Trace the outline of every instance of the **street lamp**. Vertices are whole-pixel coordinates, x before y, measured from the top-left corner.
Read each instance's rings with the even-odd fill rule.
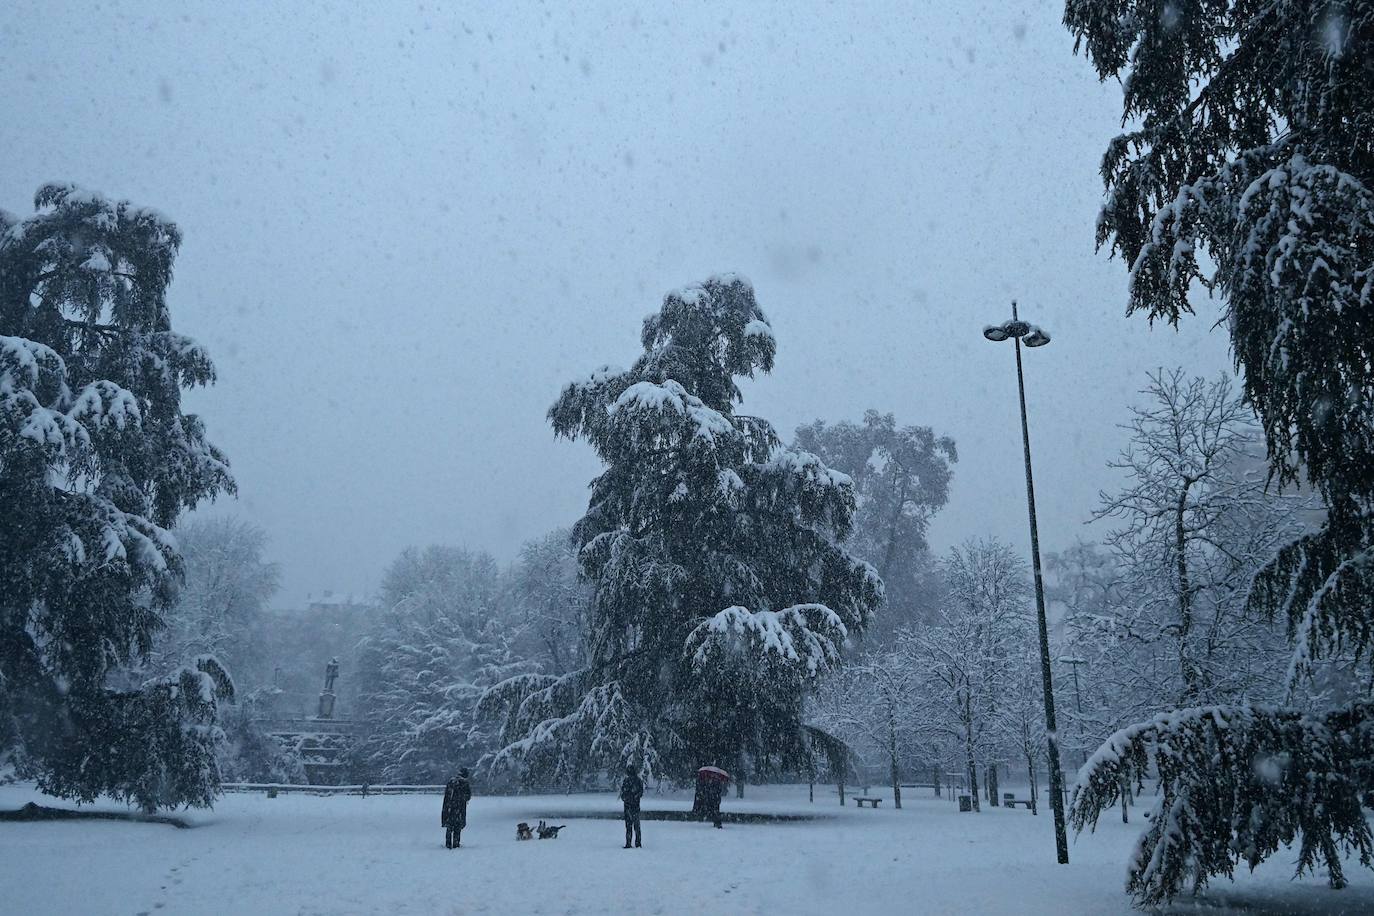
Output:
[[[1026,479],[1032,556],[1042,669],[1042,689],[1044,698],[1050,788],[1059,865],[1069,862],[1064,808],[1063,785],[1056,727],[1042,570],[1040,557],[1021,353],[1022,344],[1033,349],[1050,343],[1049,333],[1018,318],[1017,303],[1012,301],[1012,319],[999,325],[987,325],[982,332],[989,341],[1000,342],[1010,339],[1014,341]]]

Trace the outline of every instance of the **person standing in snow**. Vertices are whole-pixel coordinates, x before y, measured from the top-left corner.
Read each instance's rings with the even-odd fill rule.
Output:
[[[644,784],[633,764],[627,764],[625,777],[622,782],[620,796],[624,806],[625,838],[624,848],[630,849],[633,834],[633,846],[641,847],[640,805],[644,789]]]
[[[472,794],[468,768],[461,768],[458,775],[449,780],[445,787],[441,818],[441,824],[446,830],[446,848],[453,849],[461,846],[461,831],[466,825],[467,806]]]
[[[699,780],[698,789],[702,797],[703,813],[703,819],[709,817],[716,828],[722,828],[722,822],[721,805],[726,783],[712,778],[703,778]]]

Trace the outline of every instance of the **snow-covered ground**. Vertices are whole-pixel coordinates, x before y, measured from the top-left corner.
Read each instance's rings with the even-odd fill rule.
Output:
[[[579,813],[613,812],[618,803],[609,795],[474,798],[462,850],[444,850],[437,796],[384,796],[224,795],[213,811],[184,813],[192,828],[114,821],[0,822],[0,912],[7,914],[250,914],[823,913],[844,916],[869,913],[1108,914],[1132,912],[1121,888],[1127,854],[1139,824],[1104,823],[1098,833],[1073,839],[1069,867],[1054,864],[1051,817],[998,808],[967,815],[917,789],[901,811],[890,810],[890,791],[881,810],[840,808],[831,788],[818,786],[816,804],[807,803],[806,786],[749,787],[747,800],[727,799],[726,810],[816,815],[814,822],[727,825],[723,831],[695,822],[644,822],[645,849],[625,851],[620,821],[571,817]],[[1292,856],[1280,856],[1253,874],[1217,884],[1202,899],[1175,906],[1180,913],[1374,913],[1374,875],[1352,863],[1350,888],[1333,893],[1319,877],[1290,882]],[[549,817],[568,826],[557,841],[515,842],[515,823]],[[71,807],[15,785],[0,788],[0,811],[30,802]],[[690,807],[685,796],[646,796],[646,810]]]

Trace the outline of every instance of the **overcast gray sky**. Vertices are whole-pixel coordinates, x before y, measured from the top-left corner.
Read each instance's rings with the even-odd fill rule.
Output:
[[[1011,297],[1055,339],[1026,357],[1042,536],[1050,550],[1072,542],[1111,475],[1103,465],[1123,443],[1119,423],[1150,367],[1182,364],[1207,375],[1230,367],[1222,333],[1209,332],[1211,309],[1176,332],[1124,317],[1124,268],[1093,250],[1100,154],[1119,123],[1120,87],[1100,84],[1061,26],[1062,2],[667,4],[232,3],[7,1],[0,20],[0,208],[26,213],[41,182],[65,179],[166,211],[186,236],[171,292],[174,326],[211,347],[220,384],[188,399],[233,461],[241,496],[228,508],[265,526],[284,572],[284,606],[323,590],[371,592],[385,564],[406,544],[459,543],[512,559],[522,541],[580,516],[597,463],[587,446],[554,440],[543,415],[563,384],[603,363],[626,365],[637,355],[639,323],[669,289],[728,270],[750,277],[778,338],[777,370],[747,387],[745,407],[788,435],[802,421],[856,419],[870,406],[956,437],[961,455],[950,503],[932,531],[937,548],[978,533],[1028,543],[1011,347],[984,342],[980,327],[1008,316]]]

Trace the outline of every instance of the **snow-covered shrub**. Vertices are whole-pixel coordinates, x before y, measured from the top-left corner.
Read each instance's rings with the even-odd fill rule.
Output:
[[[222,782],[236,782],[286,784],[305,784],[308,780],[298,748],[285,746],[263,730],[254,719],[251,707],[245,704],[220,708],[219,724],[224,736],[217,753],[218,771]]]

